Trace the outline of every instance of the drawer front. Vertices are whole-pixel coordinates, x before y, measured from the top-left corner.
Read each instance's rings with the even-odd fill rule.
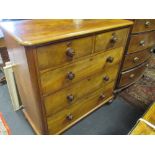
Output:
[[[106,50],[110,49],[124,46],[125,43],[127,38],[128,32],[129,31],[126,27],[126,29],[123,29],[109,32],[96,35],[95,48],[95,52],[103,51]]]
[[[77,62],[67,66],[50,71],[42,73],[40,77],[41,79],[41,85],[42,93],[45,94],[51,93],[56,91],[60,89],[70,85],[78,81],[96,73],[102,71],[107,67],[107,68],[114,65],[112,64],[116,64],[120,62],[122,58],[123,50],[123,48],[118,48],[99,54],[95,55],[91,57],[77,61]]]
[[[137,33],[144,32],[148,31],[155,30],[155,19],[137,19],[136,21],[135,19],[134,25],[132,31],[132,33]]]
[[[64,42],[53,44],[45,46],[39,47],[37,49],[37,54],[38,66],[40,70],[42,70],[48,68],[53,68],[63,64],[72,62],[76,59],[80,57],[88,55],[92,53],[93,47],[93,37],[86,37],[84,38],[76,39]]]
[[[79,99],[97,90],[97,89],[104,88],[106,84],[111,83],[111,82],[116,80],[119,64],[114,64],[114,65],[108,68],[105,68],[104,72],[101,72],[89,77],[63,89],[54,93],[54,94],[44,97],[44,103],[46,111],[46,115],[49,116],[67,107],[69,107],[76,103]]]
[[[128,49],[128,53],[133,53],[138,51],[143,50],[152,46],[155,44],[155,32],[148,32],[148,33],[133,35],[131,35],[131,38]]]
[[[129,71],[125,72],[122,73],[119,86],[121,87],[129,84],[132,83],[140,77],[144,71],[146,67],[146,63],[142,64],[141,66],[139,66],[136,68]]]
[[[94,109],[95,107],[101,105],[99,104],[103,104],[104,101],[110,97],[112,97],[112,92],[114,85],[114,83],[109,83],[103,88],[89,95],[90,96],[85,98],[81,100],[80,100],[76,103],[70,108],[67,108],[51,117],[49,117],[47,118],[47,122],[48,126],[49,134],[56,134],[65,128],[67,129],[69,126],[78,120],[86,114]],[[104,95],[104,98],[101,97]]]
[[[147,50],[140,51],[135,53],[129,54],[125,56],[125,60],[123,66],[123,71],[129,69],[130,69],[142,63],[147,60],[150,56],[151,55],[150,52],[151,49],[145,49]]]

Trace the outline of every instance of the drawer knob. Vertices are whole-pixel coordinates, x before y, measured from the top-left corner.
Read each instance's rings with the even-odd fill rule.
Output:
[[[155,47],[151,48],[150,52],[153,53],[155,53]]]
[[[149,64],[146,64],[146,67],[149,67]]]
[[[151,21],[146,21],[145,23],[145,27],[149,27],[151,23],[149,22]]]
[[[69,72],[67,76],[69,80],[73,80],[75,78],[75,74],[71,72]]]
[[[135,74],[131,74],[130,77],[130,79],[133,79],[135,76]]]
[[[110,39],[111,43],[116,43],[118,39],[116,36],[112,36],[111,41]]]
[[[145,46],[145,41],[143,40],[141,40],[139,44],[141,45],[139,46]]]
[[[75,54],[74,50],[72,48],[68,48],[66,52],[66,55],[71,58],[73,58]]]
[[[68,101],[71,102],[74,100],[74,96],[71,94],[72,95],[68,95],[67,98]]]
[[[73,119],[73,115],[72,114],[68,114],[66,118],[68,119],[66,120],[72,120]]]
[[[106,76],[102,79],[105,81],[109,81],[110,78],[107,76]]]
[[[110,56],[107,58],[107,62],[112,63],[114,59],[114,58]]]
[[[105,99],[105,95],[103,94],[101,94],[100,97],[100,99],[103,99],[101,100]]]
[[[133,61],[135,62],[133,63],[137,63],[139,60],[138,56],[137,58],[136,56]]]

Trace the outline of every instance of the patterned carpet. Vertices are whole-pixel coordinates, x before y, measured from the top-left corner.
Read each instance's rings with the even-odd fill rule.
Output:
[[[128,88],[129,89],[124,90],[121,94],[122,97],[127,100],[131,103],[140,108],[146,109],[154,100],[155,102],[155,54],[152,54],[151,58],[149,62],[149,65],[145,72],[143,77],[133,85]]]

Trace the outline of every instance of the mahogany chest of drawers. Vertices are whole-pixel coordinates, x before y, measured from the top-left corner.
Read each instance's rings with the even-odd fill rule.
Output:
[[[137,19],[132,21],[135,23],[131,29],[131,33],[130,33],[128,41],[127,46],[125,53],[124,62],[122,63],[121,72],[122,72],[119,76],[117,86],[118,90],[121,90],[128,87],[129,86],[139,79],[143,74],[148,64],[149,59],[153,50],[154,50],[155,40],[155,21],[154,19],[148,20],[150,19]]]
[[[23,111],[26,117],[37,134],[59,134],[61,133],[86,116],[113,98],[113,93],[116,83],[120,66],[122,60],[130,26],[132,25],[132,21],[124,20],[57,20],[28,20],[26,21],[21,21],[2,23],[1,26],[3,30],[7,47],[11,61],[14,65],[14,72],[17,85],[24,109]]]

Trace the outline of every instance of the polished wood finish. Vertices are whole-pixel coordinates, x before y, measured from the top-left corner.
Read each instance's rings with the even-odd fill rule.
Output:
[[[96,37],[95,48],[95,52],[98,52],[108,50],[110,49],[124,46],[124,45],[126,42],[126,40],[128,29],[124,29],[122,30],[118,30],[105,33],[98,34]]]
[[[135,67],[140,64],[142,64],[142,63],[150,58],[151,49],[149,48],[150,49],[146,49],[142,51],[136,52],[132,54],[126,55],[123,66],[123,69],[122,70],[124,71]]]
[[[127,45],[126,49],[126,53],[124,57],[124,61],[122,61],[121,67],[120,71],[123,73],[119,74],[119,75],[116,92],[118,92],[130,86],[136,82],[137,78],[132,77],[134,78],[125,81],[123,79],[129,78],[125,76],[125,75],[129,75],[125,73],[128,72],[132,72],[132,70],[141,65],[147,60],[148,60],[151,55],[151,52],[155,45],[155,20],[153,19],[136,19],[131,21],[135,22],[134,23],[133,27],[129,36]],[[138,77],[138,73],[136,74],[138,78],[142,76],[143,72],[139,72],[139,76]],[[122,85],[121,83],[122,83],[122,79],[124,81]]]
[[[133,135],[155,135],[155,130],[153,129],[143,122],[140,121],[139,124],[138,122],[136,126],[130,134]]]
[[[121,74],[120,85],[119,86],[121,87],[129,84],[138,79],[142,74],[146,68],[147,66],[145,62],[143,65],[142,63],[142,65],[135,68],[131,70],[124,72]]]
[[[137,33],[150,31],[155,30],[155,19],[137,19],[136,21],[135,19],[134,25],[132,31],[132,33]]]
[[[136,52],[142,50],[143,50],[152,46],[155,44],[155,33],[154,31],[152,32],[145,33],[133,35],[132,34],[128,49],[128,53],[131,53]]]
[[[91,110],[95,108],[97,106],[101,104],[105,104],[104,101],[108,98],[112,96],[112,90],[114,86],[114,82],[110,83],[103,88],[99,89],[93,93],[88,96],[88,97],[77,101],[72,107],[64,109],[64,110],[51,117],[47,117],[49,118],[47,119],[49,132],[51,134],[56,134],[60,132],[63,128],[69,127],[70,123],[71,123],[75,121]],[[104,99],[102,99],[99,97],[103,94],[105,95]],[[71,115],[72,117],[72,119],[69,119],[68,116]]]
[[[26,117],[37,134],[59,134],[61,133],[92,112],[113,98],[113,92],[119,72],[120,65],[124,54],[125,44],[127,40],[129,29],[133,21],[121,20],[28,20],[24,21],[18,21],[2,23],[1,26],[5,36],[6,43],[9,53],[11,61],[14,65],[14,68],[13,68],[18,89],[20,95],[24,110],[23,110]],[[117,46],[103,48],[99,51],[95,51],[102,45],[97,43],[102,41],[98,37],[100,34],[113,44]]]
[[[39,69],[42,70],[48,68],[52,68],[60,66],[60,65],[69,63],[73,62],[78,58],[89,55],[92,53],[93,49],[93,37],[91,36],[89,37],[81,38],[77,39],[69,40],[65,42],[58,43],[45,46],[39,47],[37,49],[37,54]]]
[[[130,133],[132,135],[155,135],[155,129],[154,129],[149,126],[144,122],[140,121],[138,121],[138,122],[135,126]],[[154,116],[155,112],[155,103],[153,103],[149,109],[147,111],[142,118],[152,124],[155,125],[155,114]]]
[[[96,72],[105,71],[103,70],[107,67],[113,66],[112,65],[117,63],[121,60],[123,53],[123,47],[119,48],[108,51],[83,59],[76,62],[72,64],[59,68],[54,70],[48,71],[41,73],[40,77],[41,83],[41,87],[43,94],[48,94],[70,85],[86,77],[96,73]],[[107,62],[107,60],[110,56],[114,58],[114,61],[111,63]],[[72,73],[76,76],[74,78],[70,80],[67,76]]]
[[[133,22],[132,21],[124,20],[112,19],[114,20],[104,19],[96,20],[92,19],[78,20],[74,20],[70,19],[66,20],[58,19],[54,19],[56,20],[30,20],[11,22],[5,22],[1,23],[1,28],[8,32],[18,43],[24,46],[28,46],[37,45],[63,39],[85,35],[97,32],[104,31],[116,28],[128,26],[133,24]]]
[[[102,71],[84,79],[72,85],[54,93],[54,94],[44,97],[44,102],[46,110],[46,115],[48,116],[53,114],[57,112],[66,107],[70,107],[71,106],[81,98],[101,88],[104,88],[106,84],[110,83],[115,80],[115,79],[117,75],[119,66],[119,62],[116,63],[112,65],[114,66],[109,67],[105,67],[104,71],[102,73]],[[106,82],[104,79],[107,75],[109,78],[108,82],[107,80]],[[68,96],[72,96],[71,100],[68,99]],[[61,99],[60,97],[61,95]]]

